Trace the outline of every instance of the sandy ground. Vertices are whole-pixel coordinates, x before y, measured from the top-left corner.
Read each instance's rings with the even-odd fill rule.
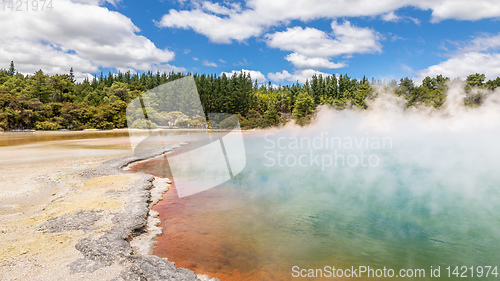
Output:
[[[147,256],[152,248],[146,244],[160,232],[146,231],[154,228],[155,220],[148,211],[152,201],[160,198],[157,190],[152,200],[150,191],[153,179],[149,176],[118,171],[121,164],[134,160],[127,138],[123,138],[55,141],[0,147],[0,280],[208,280],[208,277],[195,277],[193,273],[176,269],[171,263],[153,256]],[[106,161],[118,158],[122,160],[110,164]],[[168,184],[162,183],[162,189],[168,188]],[[163,272],[152,272],[159,267]]]

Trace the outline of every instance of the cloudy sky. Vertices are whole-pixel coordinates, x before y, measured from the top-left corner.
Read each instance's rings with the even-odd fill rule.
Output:
[[[359,78],[364,77],[387,80],[409,76],[419,82],[423,77],[441,74],[454,78],[478,72],[485,73],[489,79],[500,75],[500,0],[377,0],[257,0],[235,1],[161,0],[136,1],[122,0],[52,0],[52,9],[32,11],[34,6],[22,7],[20,11],[12,11],[0,1],[0,68],[7,68],[10,61],[14,61],[18,72],[31,74],[40,69],[49,74],[67,73],[72,66],[79,78],[102,72],[133,71],[177,71],[214,74],[245,70],[261,82],[270,81],[274,84],[286,84],[297,81],[302,82],[315,73],[344,74]]]

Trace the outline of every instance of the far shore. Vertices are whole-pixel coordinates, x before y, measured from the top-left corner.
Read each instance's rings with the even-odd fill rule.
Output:
[[[122,129],[102,130],[90,129],[75,131],[66,130],[50,131],[31,130],[11,131],[0,131],[0,146],[8,146],[32,143],[44,142],[58,140],[75,140],[99,138],[104,138],[129,137],[129,129],[124,128]],[[218,130],[177,128],[161,128],[153,130],[154,131],[161,130],[177,134],[181,134],[191,132],[224,132],[227,130]],[[138,132],[142,130],[134,129]],[[248,130],[241,129],[243,132]],[[148,132],[148,130],[143,130],[144,132]]]

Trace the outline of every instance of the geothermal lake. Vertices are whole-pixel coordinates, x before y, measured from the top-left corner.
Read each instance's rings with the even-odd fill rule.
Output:
[[[496,280],[493,269],[486,278],[487,266],[500,266],[500,219],[497,212],[500,202],[500,138],[498,122],[487,122],[480,111],[464,112],[460,117],[406,113],[340,112],[323,111],[319,114],[317,123],[305,128],[290,126],[280,129],[244,133],[247,161],[245,169],[232,180],[222,185],[188,197],[178,198],[175,189],[171,189],[154,209],[160,212],[164,234],[158,239],[155,254],[173,261],[178,266],[225,280],[293,280],[294,269],[323,269],[327,266],[344,269],[363,266],[373,269],[393,269],[396,277],[402,269],[424,269],[425,275],[413,280],[455,280],[454,270],[467,279]],[[168,156],[135,165],[132,169],[164,177],[169,177]],[[366,274],[354,280],[384,280],[388,278],[368,278]],[[440,278],[431,276],[431,269],[440,268]],[[322,280],[322,278],[301,278],[305,280]]]

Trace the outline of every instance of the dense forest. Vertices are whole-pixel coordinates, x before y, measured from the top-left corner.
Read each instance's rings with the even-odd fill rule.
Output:
[[[194,77],[205,112],[215,112],[236,114],[240,119],[240,123],[243,128],[269,127],[285,123],[293,119],[299,124],[307,124],[311,119],[318,105],[325,104],[340,109],[355,107],[366,109],[368,100],[376,97],[375,87],[393,91],[397,95],[405,98],[407,107],[427,106],[439,108],[445,103],[449,78],[439,75],[433,78],[427,76],[419,87],[408,77],[386,83],[364,78],[360,80],[351,78],[347,75],[314,76],[303,84],[296,83],[291,85],[277,86],[253,82],[250,76],[244,73],[237,73],[229,77],[224,74],[218,75],[149,72],[131,74],[130,72],[104,75],[76,83],[72,68],[65,74],[47,75],[40,70],[30,75],[17,74],[13,61],[7,69],[0,69],[0,130],[61,130],[104,129],[123,128],[127,126],[126,115],[126,108],[129,102],[146,91],[168,82],[190,75]],[[467,95],[464,101],[466,106],[479,106],[488,92],[500,86],[500,78],[485,82],[485,75],[476,73],[468,76],[464,84]],[[486,89],[481,92],[476,89]]]

